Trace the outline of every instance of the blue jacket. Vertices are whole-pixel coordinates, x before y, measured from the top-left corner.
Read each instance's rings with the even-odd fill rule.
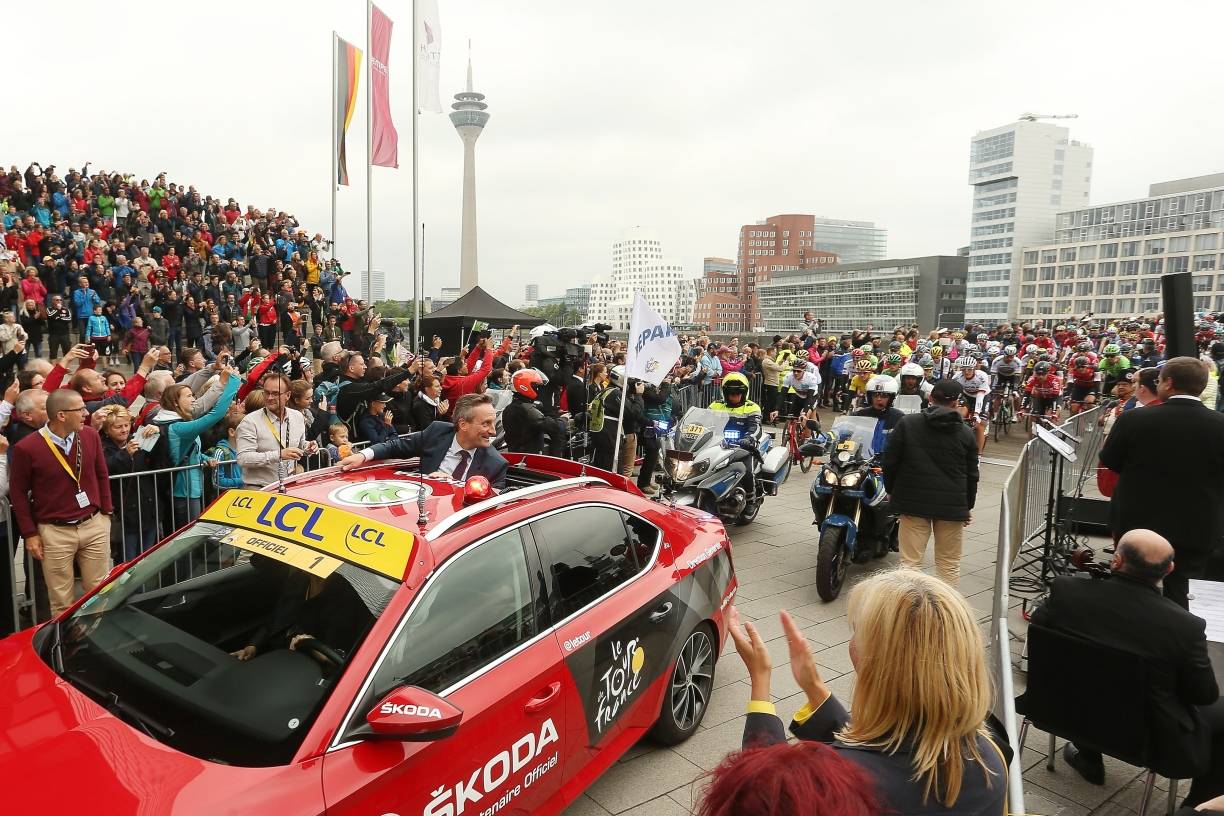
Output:
[[[377,416],[367,413],[358,420],[357,427],[358,440],[378,443],[390,441],[398,435],[393,427],[386,425],[381,416]]]
[[[163,427],[163,433],[168,433],[168,451],[172,466],[195,465],[205,461],[201,451],[200,434],[210,428],[224,417],[240,386],[240,377],[230,377],[226,384],[220,397],[210,411],[201,417],[189,420],[181,419]],[[174,498],[201,498],[203,494],[203,480],[199,468],[175,473],[173,492]],[[170,413],[163,409],[160,413]]]
[[[244,487],[245,483],[243,479],[241,469],[237,462],[236,452],[229,444],[228,440],[222,439],[207,453],[208,457],[217,460],[219,463],[215,471],[215,482],[218,487],[225,489]]]
[[[101,303],[100,298],[96,291],[90,288],[78,288],[72,290],[72,304],[74,313],[79,320],[83,320],[92,315],[93,307]]]
[[[88,319],[87,326],[86,335],[91,338],[96,337],[109,337],[112,332],[111,326],[109,321],[105,315],[90,315]]]

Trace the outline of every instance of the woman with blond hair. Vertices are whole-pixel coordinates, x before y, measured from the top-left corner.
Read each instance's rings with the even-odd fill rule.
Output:
[[[830,743],[835,750],[868,772],[886,811],[908,814],[961,814],[976,816],[1005,816],[1009,749],[994,740],[984,724],[992,702],[982,637],[968,605],[956,590],[934,577],[913,570],[901,569],[874,575],[854,588],[848,599],[848,620],[853,634],[848,647],[856,672],[852,718],[824,683],[803,634],[785,611],[780,618],[788,641],[792,674],[808,700],[791,722],[791,732],[800,739]],[[744,738],[745,747],[782,743],[787,737],[770,701],[771,656],[752,623],[741,624],[733,607],[729,626],[737,650],[749,669],[752,692]]]

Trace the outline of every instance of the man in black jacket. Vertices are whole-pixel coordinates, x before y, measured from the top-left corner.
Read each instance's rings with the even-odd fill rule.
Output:
[[[1158,771],[1163,774],[1195,767],[1199,768],[1184,804],[1193,806],[1224,792],[1224,701],[1219,700],[1217,684],[1207,650],[1204,621],[1159,595],[1159,583],[1174,569],[1174,552],[1167,539],[1149,530],[1134,529],[1121,537],[1111,566],[1112,578],[1103,581],[1061,576],[1054,581],[1047,602],[1032,613],[1032,623],[1142,657],[1149,666],[1150,698],[1136,705],[1146,718]],[[1065,760],[1090,783],[1104,784],[1104,770],[1100,753],[1068,743],[1064,750]],[[1117,716],[1123,712],[1108,711],[1101,716]],[[1076,678],[1069,677],[1069,687],[1075,687]]]
[[[900,515],[899,543],[902,565],[920,570],[929,537],[934,534],[934,558],[937,576],[953,586],[958,584],[964,529],[971,521],[979,476],[977,444],[972,431],[966,426],[956,407],[963,390],[960,384],[952,380],[942,380],[934,386],[929,399],[931,406],[927,411],[903,417],[893,429],[882,454],[883,477],[890,496],[891,509]]]
[[[1164,580],[1164,595],[1187,609],[1188,578],[1203,578],[1210,557],[1221,550],[1224,534],[1224,415],[1203,405],[1198,396],[1206,386],[1208,374],[1200,361],[1191,357],[1178,357],[1165,362],[1156,387],[1162,405],[1124,412],[1115,423],[1099,454],[1101,464],[1119,474],[1119,481],[1111,498],[1109,527],[1115,538],[1133,529],[1152,529],[1170,541],[1176,554],[1176,570]]]

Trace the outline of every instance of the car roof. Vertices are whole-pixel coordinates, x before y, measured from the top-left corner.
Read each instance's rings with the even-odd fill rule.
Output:
[[[643,496],[631,479],[572,461],[550,457],[508,453],[507,490],[486,499],[464,504],[463,485],[447,480],[419,476],[416,459],[375,461],[347,472],[335,467],[301,474],[265,489],[359,516],[378,525],[395,528],[412,534],[417,544],[431,554],[430,563],[443,561],[460,545],[464,529],[512,505],[516,508],[551,509],[561,494],[592,487]],[[426,491],[423,507],[418,497],[421,484]]]

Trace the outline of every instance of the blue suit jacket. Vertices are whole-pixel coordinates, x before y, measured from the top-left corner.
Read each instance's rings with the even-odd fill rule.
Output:
[[[420,469],[424,475],[438,470],[454,440],[454,426],[449,422],[435,421],[421,431],[372,446],[373,459],[421,457]],[[505,488],[508,463],[493,447],[481,447],[476,449],[466,475],[484,475],[495,489],[501,490]]]

